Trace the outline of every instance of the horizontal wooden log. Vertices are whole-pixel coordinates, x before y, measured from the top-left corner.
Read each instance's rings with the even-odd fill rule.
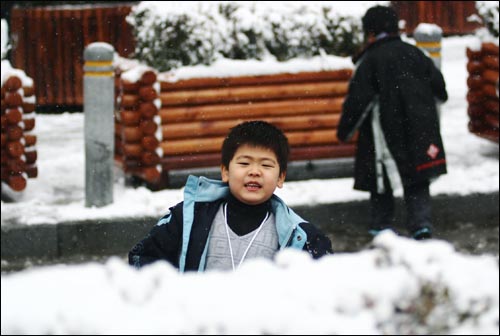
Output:
[[[23,102],[23,97],[18,93],[20,92],[7,92],[5,95],[4,101],[6,108],[16,108],[22,106]]]
[[[481,44],[481,51],[483,54],[489,55],[493,55],[498,56],[499,54],[499,47],[497,44],[490,42],[485,42]]]
[[[34,86],[24,86],[23,89],[24,93],[24,97],[30,97],[35,95],[35,93]]]
[[[26,162],[21,159],[19,157],[17,158],[12,158],[8,160],[6,165],[10,173],[18,174],[22,173],[26,171]]]
[[[22,115],[23,117],[21,110],[18,108],[8,108],[10,109],[6,109],[5,113],[7,122],[8,123],[12,125],[18,124],[22,119]]]
[[[147,101],[145,102],[141,102],[139,105],[138,110],[141,115],[144,119],[152,119],[158,114],[158,110],[155,104],[151,101]]]
[[[153,136],[144,136],[141,140],[141,144],[144,150],[147,151],[154,151],[158,148],[159,142],[157,138]]]
[[[155,135],[156,131],[157,131],[158,127],[157,123],[153,120],[141,120],[140,124],[139,126],[143,135]]]
[[[138,107],[140,102],[140,98],[138,94],[134,94],[126,93],[121,96],[121,98],[120,107],[131,110],[137,110]]]
[[[8,125],[7,130],[6,128],[7,137],[8,141],[15,141],[21,139],[24,133],[23,129],[19,126],[15,125]]]
[[[480,61],[469,61],[466,66],[467,70],[469,74],[481,74],[484,69],[484,66],[482,62]]]
[[[23,101],[22,105],[23,111],[24,114],[28,114],[35,111],[36,107],[35,103],[30,103]]]
[[[157,81],[157,75],[155,71],[152,70],[148,70],[144,72],[143,73],[140,78],[139,81],[141,85],[151,85]]]
[[[158,97],[158,93],[157,92],[152,86],[148,85],[149,86],[141,86],[139,89],[138,94],[142,101],[147,102],[148,102],[152,101]]]
[[[220,151],[224,137],[211,137],[213,138],[190,139],[163,141],[159,144],[164,153],[163,156],[193,153],[207,153]],[[291,146],[300,146],[326,144],[334,144],[339,143],[336,134],[336,130],[313,130],[315,131],[299,132],[288,132],[286,135]]]
[[[482,51],[480,50],[473,50],[468,47],[466,49],[466,55],[469,60],[480,60],[482,57]]]
[[[214,103],[246,102],[250,102],[275,99],[284,99],[291,98],[295,99],[311,97],[343,97],[347,93],[348,85],[348,81],[343,82],[334,82],[306,83],[273,85],[265,85],[250,87],[236,87],[209,89],[204,89],[193,91],[185,91],[161,92],[161,98],[162,106],[190,105]]]
[[[137,174],[140,178],[149,183],[156,183],[160,181],[161,177],[161,171],[155,166],[151,166],[153,167],[145,167]]]
[[[27,184],[27,181],[25,177],[20,174],[16,175],[9,175],[6,182],[12,190],[17,191],[21,191],[25,189]]]
[[[147,166],[151,166],[156,165],[160,163],[160,159],[159,155],[156,152],[148,151],[143,152],[143,153],[141,157],[141,161],[143,165]]]
[[[121,79],[120,86],[124,93],[126,93],[137,94],[139,89],[141,85],[139,82],[131,82]]]
[[[482,91],[484,95],[485,96],[491,98],[497,98],[498,100],[497,90],[497,86],[491,83],[487,82],[482,86]]]
[[[143,146],[142,148],[141,144],[124,143],[122,147],[123,153],[123,155],[127,158],[135,158],[140,159],[144,151]]]
[[[466,96],[466,99],[469,104],[480,104],[484,102],[485,100],[484,94],[483,94],[482,90],[469,90]]]
[[[221,162],[221,157],[220,153],[213,153],[191,154],[174,156],[162,157],[160,161],[163,171],[167,171],[175,169],[181,169],[196,168],[207,167],[220,166]]]
[[[1,119],[0,125],[2,133],[3,131],[4,133],[9,125],[7,121],[7,118],[5,114],[3,112],[0,117]]]
[[[4,81],[3,86],[6,91],[14,92],[18,90],[22,87],[22,82],[20,78],[16,76],[10,76]]]
[[[169,91],[190,89],[226,87],[274,84],[307,82],[330,81],[348,81],[352,75],[352,69],[340,69],[330,71],[291,73],[283,73],[272,75],[243,76],[239,77],[203,78],[196,78],[177,81],[175,82],[161,81],[161,91]]]
[[[18,157],[19,157],[24,154],[24,150],[25,148],[23,144],[18,140],[16,141],[8,141],[6,146],[7,150],[7,152],[10,156],[15,158]]]
[[[494,142],[499,143],[499,130],[497,129],[493,129],[485,127],[483,124],[478,124],[480,125],[475,124],[473,120],[470,120],[468,124],[469,131],[474,134],[478,136]]]
[[[483,80],[481,76],[479,75],[469,75],[467,79],[467,87],[470,89],[479,89],[481,88],[483,84]]]
[[[259,118],[267,116],[301,115],[306,114],[331,113],[341,113],[344,97],[338,97],[336,98],[309,98],[298,100],[288,100],[265,102],[257,102],[241,104],[225,104],[201,106],[181,107],[166,107],[161,109],[159,113],[162,124],[167,124],[179,122],[231,119],[243,116],[247,118]]]
[[[499,71],[491,70],[487,69],[482,72],[482,78],[486,81],[495,85],[496,85],[499,79]]]
[[[484,101],[483,106],[489,113],[494,114],[499,114],[499,103],[498,99],[486,99],[488,100]]]
[[[481,60],[485,67],[489,69],[498,71],[499,69],[499,58],[497,54],[497,56],[489,55],[485,55]]]
[[[484,120],[487,125],[494,129],[499,129],[499,116],[494,114],[485,114],[484,116]]]
[[[26,173],[29,178],[36,178],[38,175],[38,167],[35,165],[27,165],[26,168]]]
[[[37,141],[37,136],[32,134],[24,134],[25,147],[30,147],[35,145]]]
[[[34,129],[36,122],[35,123],[35,118],[25,118],[27,119],[23,119],[24,127],[24,132],[31,131]]]
[[[141,119],[141,115],[137,111],[129,110],[121,110],[119,114],[120,117],[119,122],[126,126],[138,126],[140,123]]]
[[[138,126],[134,126],[128,127],[123,125],[119,123],[115,123],[115,134],[119,135],[121,140],[127,142],[140,142],[143,136],[142,132]]]
[[[245,118],[236,118],[232,120],[208,121],[203,121],[171,124],[162,126],[162,140],[170,140],[197,137],[205,137],[221,135],[226,135],[231,128],[242,122],[252,120]],[[338,124],[340,114],[323,114],[321,115],[289,116],[284,117],[264,118],[260,119],[270,123],[285,131],[296,130],[307,130],[331,128],[335,128]]]
[[[312,160],[317,159],[332,158],[351,157],[355,155],[356,145],[351,143],[351,144],[326,145],[314,146],[291,147],[290,156],[290,161]],[[213,167],[220,166],[221,162],[221,157],[220,152],[216,153],[206,153],[169,156],[164,157],[160,160],[163,170],[166,171],[177,169],[183,169],[209,167]]]
[[[482,104],[469,104],[467,111],[469,117],[472,118],[479,118],[483,116],[486,112],[486,111]]]
[[[300,147],[292,147],[290,153],[290,161],[297,161],[310,160],[331,158],[335,158],[354,157],[356,149],[356,144],[350,143],[345,144],[327,145],[316,146]]]
[[[26,163],[29,164],[33,164],[36,162],[37,158],[37,151],[35,150],[29,149],[31,150],[26,150],[24,154],[25,155]]]

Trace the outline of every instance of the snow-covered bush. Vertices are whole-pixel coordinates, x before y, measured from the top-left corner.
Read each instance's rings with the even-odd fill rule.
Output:
[[[336,3],[298,6],[280,6],[271,11],[269,5],[263,6],[255,2],[200,2],[195,6],[180,6],[165,10],[151,2],[143,2],[134,7],[127,19],[134,28],[134,35],[136,42],[135,58],[161,71],[165,71],[185,65],[212,64],[217,58],[242,59],[261,59],[271,55],[281,62],[296,57],[307,58],[322,54],[345,56],[352,55],[362,42],[362,34],[360,17],[343,16],[332,8]]]
[[[483,23],[487,29],[490,34],[494,37],[498,39],[499,37],[499,3],[496,1],[476,1],[476,7],[480,16],[481,16]]]

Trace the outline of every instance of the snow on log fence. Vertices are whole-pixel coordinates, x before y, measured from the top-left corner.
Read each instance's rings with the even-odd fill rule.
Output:
[[[195,78],[169,82],[166,74],[157,74],[152,68],[142,72],[139,80],[126,80],[126,72],[117,77],[117,107],[115,115],[115,161],[123,170],[126,176],[137,178],[153,189],[161,189],[169,187],[168,172],[172,170],[220,166],[220,151],[223,140],[230,129],[243,121],[260,119],[267,121],[283,129],[289,140],[291,148],[291,161],[354,157],[355,141],[348,143],[339,143],[336,133],[342,106],[352,74],[352,69],[327,71],[219,78]]]
[[[5,74],[5,78],[2,78],[1,95],[1,180],[9,186],[13,191],[23,191],[26,187],[28,178],[35,178],[38,174],[38,169],[36,164],[37,156],[36,146],[37,137],[33,132],[35,125],[35,102],[34,89],[33,85],[29,86],[23,86],[23,82],[20,77],[12,74]]]
[[[484,138],[499,143],[499,137],[499,46],[493,43],[482,43],[480,50],[473,50],[468,47],[466,51],[468,60],[467,66],[468,76],[467,81],[468,91],[467,95],[469,122],[468,127],[470,132]]]

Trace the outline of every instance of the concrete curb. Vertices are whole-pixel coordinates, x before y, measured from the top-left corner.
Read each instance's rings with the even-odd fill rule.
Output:
[[[47,261],[62,260],[76,256],[107,256],[116,255],[125,256],[130,248],[148,233],[151,228],[158,221],[157,217],[142,217],[138,218],[118,218],[109,220],[66,222],[55,224],[43,224],[30,226],[21,224],[1,226],[1,253],[2,265],[21,260],[34,259]],[[453,242],[456,247],[474,253],[492,253],[498,255],[499,192],[485,194],[457,195],[441,195],[433,198],[433,213],[435,229],[435,237]],[[336,252],[349,252],[364,249],[372,238],[366,233],[369,217],[369,201],[356,201],[352,202],[293,207],[297,213],[320,227],[331,238]],[[404,224],[403,202],[399,198],[397,206],[397,221]],[[464,227],[469,229],[470,233],[464,233]],[[399,228],[401,232],[405,233],[404,228]],[[474,233],[478,236],[474,241]],[[467,235],[462,237],[460,232]],[[478,239],[483,239],[482,243]]]

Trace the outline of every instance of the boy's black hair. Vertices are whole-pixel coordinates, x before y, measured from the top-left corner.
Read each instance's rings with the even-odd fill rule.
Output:
[[[273,125],[264,121],[248,121],[233,127],[225,139],[222,146],[222,165],[228,169],[230,162],[234,156],[238,148],[243,145],[247,145],[269,149],[274,152],[277,158],[280,169],[280,174],[287,171],[287,164],[290,150],[288,140],[284,133],[280,129]]]
[[[362,19],[363,30],[366,34],[373,33],[375,36],[383,32],[390,34],[397,34],[399,31],[398,23],[399,19],[397,14],[393,8],[378,5],[373,7],[369,8],[365,14]]]

